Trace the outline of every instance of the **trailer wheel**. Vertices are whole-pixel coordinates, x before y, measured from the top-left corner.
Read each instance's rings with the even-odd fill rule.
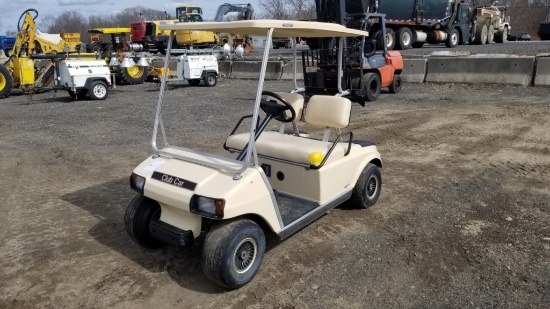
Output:
[[[13,85],[13,80],[11,75],[9,71],[5,66],[0,64],[0,98],[3,98],[9,96],[9,94]]]
[[[365,168],[361,174],[354,188],[351,196],[350,201],[353,207],[365,209],[375,204],[380,196],[382,183],[382,178],[380,170],[375,164],[369,163]]]
[[[201,80],[199,79],[190,79],[189,78],[188,83],[193,86],[197,86],[199,85]]]
[[[391,85],[390,83],[389,89],[390,93],[397,93],[401,92],[402,88],[402,79],[400,75],[399,74],[395,74],[393,80]]]
[[[494,26],[492,25],[490,25],[488,29],[487,38],[487,44],[491,44],[494,43],[494,35],[495,37],[494,30]]]
[[[89,95],[92,100],[103,100],[107,98],[109,90],[108,89],[107,84],[103,81],[97,80],[99,81],[96,81],[92,82],[91,86],[88,92]]]
[[[258,271],[262,262],[265,249],[265,236],[262,229],[254,222],[248,219],[241,219],[232,221],[224,221],[214,226],[207,235],[203,245],[201,262],[204,273],[210,280],[223,287],[234,289],[241,287],[251,281]]]
[[[397,50],[405,50],[410,48],[412,44],[413,39],[413,35],[411,30],[407,27],[403,27],[399,29],[398,29],[396,33],[396,37],[395,48]]]
[[[215,74],[213,73],[207,73],[205,77],[204,78],[204,82],[207,87],[214,87],[217,83],[217,78]]]
[[[137,195],[132,200],[127,207],[124,219],[125,228],[128,234],[133,241],[142,246],[149,248],[159,248],[165,245],[165,243],[153,237],[150,231],[150,223],[153,218],[160,218],[161,208],[157,202],[141,195]]]
[[[447,39],[445,43],[448,48],[452,48],[456,47],[459,43],[460,39],[460,36],[458,30],[453,28],[449,31]]]
[[[487,40],[487,30],[488,32],[486,25],[480,26],[481,25],[477,25],[474,41],[474,44],[481,45],[485,44]]]
[[[144,82],[147,77],[148,73],[149,72],[148,67],[143,67],[135,65],[135,66],[127,68],[120,68],[118,72],[118,76],[119,76],[121,82],[125,84],[140,84]]]
[[[380,78],[377,73],[368,72],[370,73],[365,73],[363,76],[362,85],[362,89],[364,93],[364,99],[367,101],[376,101],[380,93],[381,85]]]

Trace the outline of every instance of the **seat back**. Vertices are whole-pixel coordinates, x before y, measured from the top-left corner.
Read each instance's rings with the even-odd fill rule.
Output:
[[[351,101],[347,98],[323,95],[315,95],[310,98],[307,107],[307,111],[305,115],[305,122],[309,124],[326,127],[340,129],[348,126],[351,114]]]

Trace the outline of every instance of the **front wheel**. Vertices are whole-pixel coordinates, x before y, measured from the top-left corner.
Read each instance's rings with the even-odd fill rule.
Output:
[[[91,85],[90,89],[89,90],[89,95],[92,100],[104,100],[107,98],[108,94],[108,88],[106,83],[102,81],[94,81]]]
[[[378,97],[380,93],[381,85],[380,78],[377,73],[370,72],[363,75],[362,85],[362,89],[364,94],[364,99],[367,101],[375,101]]]
[[[10,92],[13,85],[13,80],[9,70],[3,65],[0,64],[0,98],[3,98],[8,96]]]
[[[449,31],[447,39],[445,42],[445,43],[448,48],[452,48],[456,47],[459,43],[460,39],[460,37],[459,33],[457,29],[451,29],[451,31]]]
[[[210,280],[223,287],[234,289],[241,287],[251,281],[258,271],[262,262],[265,249],[265,236],[262,229],[254,222],[248,219],[242,219],[240,220],[228,221],[217,224],[206,236],[202,251],[202,267],[205,274]]]
[[[217,78],[215,74],[213,73],[208,73],[204,78],[204,82],[207,87],[214,87],[217,83]]]
[[[126,211],[124,221],[125,227],[128,234],[134,242],[144,247],[151,248],[158,248],[164,246],[165,243],[153,237],[150,231],[150,223],[154,217],[156,219],[160,218],[161,210],[159,204],[155,201],[141,195],[137,195],[129,204]]]
[[[351,196],[350,201],[353,206],[357,208],[361,208],[365,209],[375,204],[379,197],[381,192],[382,178],[381,173],[379,167],[369,162],[361,174],[354,188]]]

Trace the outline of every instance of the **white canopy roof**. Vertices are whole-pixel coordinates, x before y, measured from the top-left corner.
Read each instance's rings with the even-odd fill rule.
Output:
[[[274,28],[273,37],[345,37],[368,36],[368,32],[354,29],[347,28],[341,25],[333,23],[326,23],[310,21],[280,20],[266,20],[252,20],[225,22],[186,22],[170,24],[163,24],[159,25],[159,30],[202,30],[226,33],[234,33],[252,35],[265,36],[268,30]]]

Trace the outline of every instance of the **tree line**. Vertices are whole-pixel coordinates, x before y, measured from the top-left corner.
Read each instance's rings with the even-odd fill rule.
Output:
[[[141,6],[135,6],[110,15],[94,15],[86,17],[78,11],[65,11],[56,16],[47,16],[38,20],[38,30],[47,33],[64,33],[73,32],[80,33],[83,41],[87,42],[89,38],[88,29],[106,27],[129,27],[130,23],[139,20],[159,20],[172,18],[167,12],[148,8]],[[507,7],[506,15],[510,16],[513,33],[528,32],[535,38],[539,24],[547,18],[549,0],[499,0],[495,5]],[[314,20],[316,16],[315,0],[260,0],[260,12],[255,18],[310,20]],[[495,0],[480,0],[479,5],[490,5]],[[8,31],[8,35],[15,35],[16,31]]]

